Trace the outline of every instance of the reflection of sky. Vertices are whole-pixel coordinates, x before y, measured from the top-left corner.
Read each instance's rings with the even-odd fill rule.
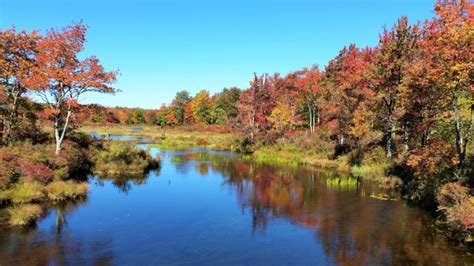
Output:
[[[339,191],[324,187],[322,183],[312,181],[307,172],[284,170],[285,174],[277,175],[275,169],[264,167],[252,170],[264,173],[255,180],[231,177],[232,171],[221,172],[238,159],[224,161],[220,166],[219,156],[211,157],[194,152],[172,152],[151,148],[151,154],[162,156],[162,165],[159,175],[151,171],[144,185],[131,184],[131,188],[127,193],[123,193],[109,181],[98,183],[93,179],[87,202],[66,213],[60,244],[65,246],[65,261],[71,263],[83,262],[89,264],[99,260],[123,264],[168,264],[174,262],[195,264],[245,264],[330,265],[341,261],[340,256],[368,259],[362,262],[390,262],[393,251],[398,256],[406,256],[397,244],[414,248],[422,254],[428,246],[419,246],[412,242],[406,243],[404,234],[418,236],[419,231],[410,231],[414,217],[419,219],[418,211],[407,208],[402,202],[388,202],[363,198],[354,190]],[[0,245],[12,246],[20,243],[31,244],[40,240],[52,247],[57,241],[55,228],[56,216],[53,210],[40,224],[32,236],[13,240],[16,233],[0,233]],[[289,198],[277,197],[278,192],[282,195],[289,188]],[[205,176],[199,172],[199,168],[208,165]],[[187,159],[181,160],[171,160],[177,155]],[[0,263],[5,257],[3,250],[0,254]],[[206,159],[195,161],[193,156]],[[265,178],[275,178],[268,182]],[[288,188],[285,184],[294,185]],[[313,218],[318,220],[313,224]]]

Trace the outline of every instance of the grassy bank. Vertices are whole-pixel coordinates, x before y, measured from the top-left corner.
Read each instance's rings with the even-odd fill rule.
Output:
[[[216,150],[226,150],[233,151],[238,150],[239,140],[242,139],[242,135],[235,132],[212,132],[208,131],[184,128],[163,128],[148,126],[140,126],[141,130],[133,130],[131,126],[85,126],[78,129],[85,133],[89,133],[94,132],[100,135],[124,135],[137,136],[149,138],[155,142],[149,146],[165,149],[178,150],[186,150],[194,147],[198,147]],[[306,165],[345,171],[349,171],[349,167],[346,158],[342,157],[337,160],[332,160],[330,154],[314,149],[310,149],[293,145],[279,145],[261,146],[256,147],[255,152],[248,157],[257,162],[267,164],[275,164]]]
[[[122,135],[139,136],[149,138],[155,142],[152,146],[164,149],[185,150],[194,147],[200,147],[215,150],[233,150],[236,141],[241,135],[237,133],[200,131],[202,130],[182,128],[164,128],[149,126],[140,126],[141,130],[131,130],[132,126],[85,126],[80,128],[81,132],[88,133],[95,132],[96,134],[103,135]]]
[[[193,128],[163,128],[148,126],[140,126],[141,130],[133,130],[131,126],[85,126],[79,129],[85,133],[89,133],[94,132],[100,135],[122,135],[139,136],[149,138],[155,142],[149,146],[165,149],[178,150],[186,150],[194,147],[198,147],[221,151],[225,150],[234,151],[239,150],[240,141],[243,137],[240,133],[234,132],[215,132],[200,130]],[[247,156],[247,158],[263,164],[286,164],[295,166],[300,165],[307,165],[322,168],[333,169],[339,171],[349,172],[349,165],[347,161],[347,157],[340,157],[336,160],[331,159],[331,154],[324,150],[315,148],[311,149],[291,144],[275,144],[277,145],[265,146],[261,145],[256,147],[254,153]]]
[[[323,152],[319,152],[315,149],[308,149],[292,145],[274,145],[270,146],[261,146],[255,151],[251,158],[252,159],[259,163],[276,164],[287,164],[295,166],[300,165],[305,165],[345,172],[349,172],[349,166],[346,157],[340,157],[336,160],[330,159],[330,155]]]

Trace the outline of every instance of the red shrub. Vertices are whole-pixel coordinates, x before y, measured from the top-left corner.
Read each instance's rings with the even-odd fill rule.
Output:
[[[53,173],[51,169],[44,165],[38,164],[32,164],[26,161],[22,161],[20,165],[21,165],[20,173],[22,174],[22,178],[26,181],[35,181],[43,183],[47,183],[51,181],[52,181]]]
[[[4,188],[15,181],[16,178],[18,178],[19,174],[17,171],[19,168],[19,164],[18,159],[15,155],[5,148],[1,148],[3,149],[0,149],[0,189]]]
[[[474,225],[474,203],[470,197],[469,193],[469,189],[458,183],[449,183],[442,186],[437,196],[437,198],[439,205],[438,210],[442,213],[446,220],[447,225],[451,228],[456,235],[458,239],[465,239],[471,235],[472,236]]]

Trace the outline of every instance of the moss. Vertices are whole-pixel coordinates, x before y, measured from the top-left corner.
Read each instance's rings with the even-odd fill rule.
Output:
[[[36,220],[40,218],[43,212],[41,206],[34,204],[23,204],[25,205],[21,205],[10,207],[7,211],[9,215],[9,224],[13,226],[24,226],[36,222]]]
[[[69,199],[73,199],[83,197],[87,194],[89,185],[86,183],[77,183],[73,181],[54,181],[46,186],[45,189],[48,198],[53,201],[61,201]]]

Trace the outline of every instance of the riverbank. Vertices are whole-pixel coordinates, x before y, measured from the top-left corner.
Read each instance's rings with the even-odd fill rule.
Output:
[[[118,171],[122,174],[133,175],[146,175],[146,171],[159,167],[160,159],[152,157],[147,150],[136,148],[133,143],[114,141],[95,140],[88,135],[76,132],[70,134],[69,139],[64,143],[60,155],[55,154],[54,146],[47,137],[41,141],[26,140],[13,142],[0,148],[0,212],[0,226],[27,226],[35,223],[43,214],[47,208],[43,208],[44,205],[64,204],[69,201],[81,200],[87,197],[89,185],[88,180],[88,174],[100,175],[105,178],[115,178],[116,174],[111,171]]]
[[[248,156],[257,162],[265,164],[287,164],[295,166],[304,165],[341,171],[350,172],[350,167],[347,161],[347,157],[342,156],[337,159],[331,159],[332,155],[330,150],[334,147],[323,147],[331,144],[321,145],[321,149],[310,149],[293,144],[257,145],[251,148],[243,147],[242,140],[245,136],[238,132],[200,130],[196,128],[163,128],[144,125],[138,127],[128,126],[85,126],[78,129],[82,132],[87,134],[94,133],[100,135],[115,135],[119,136],[123,135],[138,136],[151,139],[153,143],[149,146],[163,149],[178,150],[186,150],[192,148],[203,148],[220,151],[233,151],[238,152],[247,151],[251,151]]]
[[[454,182],[441,186],[436,183],[441,169],[451,172],[452,164],[444,161],[441,151],[433,150],[431,154],[422,154],[389,159],[385,155],[384,149],[378,145],[374,145],[341,152],[332,140],[321,135],[312,135],[305,131],[295,132],[289,135],[280,137],[270,144],[263,138],[248,144],[243,134],[236,132],[212,131],[199,128],[164,128],[148,126],[137,128],[121,126],[95,127],[91,126],[80,129],[84,132],[93,132],[104,135],[121,135],[144,136],[152,139],[151,147],[175,150],[187,150],[194,147],[199,147],[214,150],[225,150],[243,152],[245,158],[257,163],[270,165],[279,164],[293,166],[308,166],[336,171],[344,175],[350,176],[358,180],[366,180],[377,183],[381,188],[395,190],[409,202],[428,210],[438,217],[442,228],[450,238],[460,242],[469,243],[473,242],[471,223],[474,207],[474,200],[466,188]],[[424,158],[432,158],[432,161],[425,161]]]

